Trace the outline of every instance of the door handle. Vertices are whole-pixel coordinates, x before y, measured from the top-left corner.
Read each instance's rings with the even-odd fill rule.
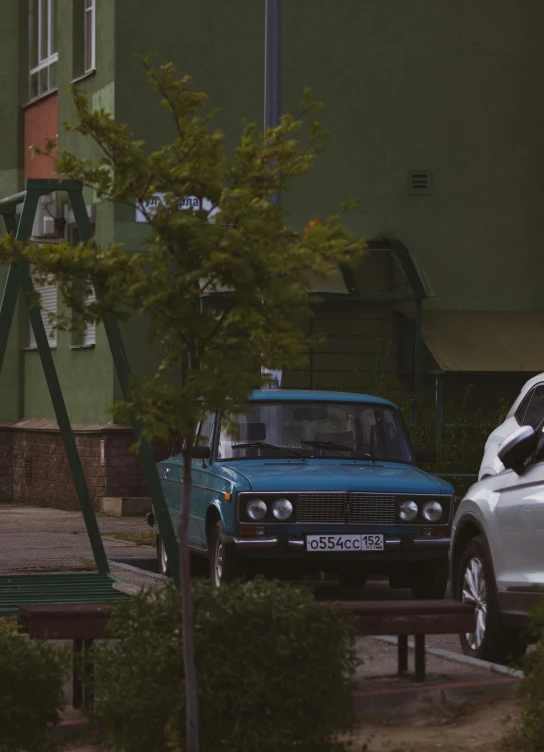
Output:
[[[170,472],[170,468],[166,468],[164,472],[164,476],[165,478],[168,477],[168,476]]]

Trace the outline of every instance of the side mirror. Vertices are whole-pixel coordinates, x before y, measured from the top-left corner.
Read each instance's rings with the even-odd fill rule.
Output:
[[[517,472],[521,470],[524,462],[535,450],[538,442],[539,434],[530,426],[521,426],[508,436],[497,455],[506,469],[511,469]]]
[[[419,450],[415,452],[415,458],[416,462],[429,463],[437,461],[437,453],[435,449],[430,448]]]
[[[192,457],[195,459],[201,459],[203,460],[211,458],[211,451],[209,446],[201,445],[195,445],[192,449]]]

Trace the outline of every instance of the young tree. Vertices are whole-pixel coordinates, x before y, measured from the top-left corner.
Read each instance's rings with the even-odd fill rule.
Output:
[[[117,243],[101,249],[90,245],[22,245],[7,237],[0,242],[0,261],[28,260],[38,278],[52,277],[78,321],[98,321],[106,314],[147,317],[150,337],[161,354],[156,372],[132,388],[131,403],[116,407],[142,421],[142,435],[149,440],[164,439],[178,430],[183,438],[183,498],[179,524],[180,574],[183,605],[184,662],[187,698],[187,751],[198,751],[198,708],[193,646],[189,551],[187,541],[191,488],[191,458],[196,427],[203,411],[218,410],[232,414],[243,410],[251,389],[262,383],[261,364],[276,370],[295,365],[309,345],[304,325],[310,313],[309,291],[312,278],[332,275],[340,264],[356,264],[364,253],[364,240],[355,237],[341,225],[341,213],[322,221],[309,218],[303,233],[290,228],[285,210],[270,201],[271,197],[310,171],[326,135],[311,115],[318,107],[305,92],[301,116],[284,115],[279,125],[262,134],[254,124],[244,126],[238,146],[228,154],[223,133],[212,125],[213,112],[206,111],[206,96],[190,88],[188,76],[178,78],[172,64],[153,67],[150,57],[143,60],[152,94],[158,93],[172,120],[174,139],[152,153],[124,126],[103,110],[91,111],[87,97],[75,88],[76,123],[66,127],[96,141],[101,155],[94,161],[63,152],[58,161],[58,173],[64,177],[76,179],[93,188],[99,201],[129,204],[143,212],[148,223],[147,253],[131,253]],[[86,306],[75,281],[89,286],[91,279],[99,292],[96,302]],[[180,199],[196,197],[195,206],[180,208]],[[150,210],[148,200],[160,193],[163,198]],[[215,294],[224,293],[219,303]]]

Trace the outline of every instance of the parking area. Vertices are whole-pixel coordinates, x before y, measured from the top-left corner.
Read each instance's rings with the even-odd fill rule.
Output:
[[[0,573],[82,571],[94,569],[92,552],[81,513],[50,508],[22,506],[3,504],[0,508]],[[97,514],[97,519],[112,572],[126,583],[140,587],[156,587],[163,581],[157,574],[155,548],[111,538],[111,534],[142,533],[151,532],[144,519],[135,517],[112,517]],[[391,590],[383,577],[369,581],[363,589],[342,588],[335,579],[328,579],[316,588],[316,597],[321,600],[393,600],[411,599],[410,590]],[[429,636],[428,646],[460,652],[457,636]],[[449,591],[445,597],[452,597]]]
[[[1,504],[0,509],[0,573],[71,571],[82,571],[95,568],[82,513],[49,508]],[[155,549],[145,546],[137,546],[129,542],[109,538],[108,534],[143,532],[150,532],[145,519],[126,517],[121,518],[98,515],[97,519],[108,558],[127,557],[142,555],[153,555]]]

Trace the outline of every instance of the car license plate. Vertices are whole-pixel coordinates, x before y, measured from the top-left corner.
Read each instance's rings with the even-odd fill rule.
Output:
[[[384,536],[376,534],[368,534],[346,535],[328,534],[326,535],[308,535],[306,539],[306,550],[309,552],[321,552],[330,551],[343,552],[366,551],[384,551]]]

